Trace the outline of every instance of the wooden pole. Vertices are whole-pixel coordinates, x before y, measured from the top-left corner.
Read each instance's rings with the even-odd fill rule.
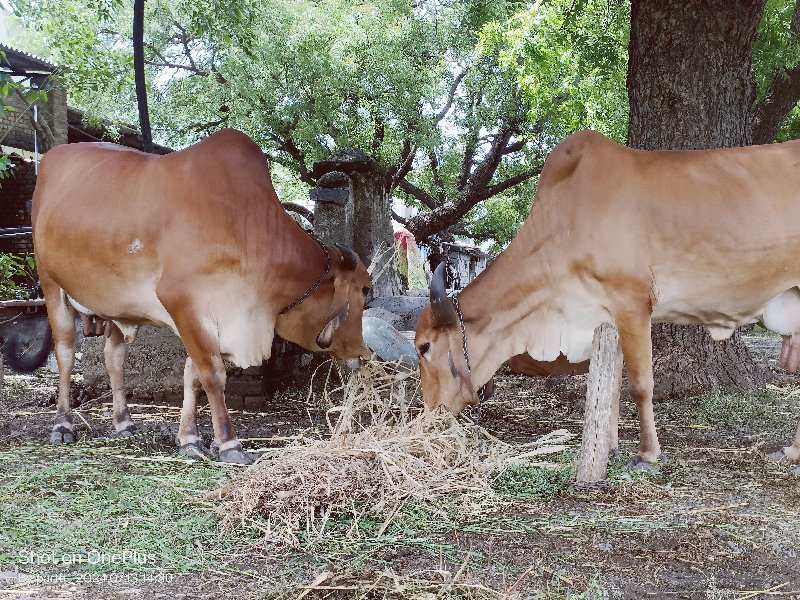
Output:
[[[143,41],[144,19],[144,10],[145,0],[134,0],[133,23],[133,44],[135,87],[143,146],[143,150],[148,153],[153,153],[152,137],[147,100],[146,84],[144,66],[144,46]]]
[[[620,389],[622,376],[622,358],[617,331],[613,324],[601,324],[594,332],[592,352],[588,377],[583,434],[576,479],[579,483],[596,483],[606,479],[609,453],[612,442],[616,446]]]

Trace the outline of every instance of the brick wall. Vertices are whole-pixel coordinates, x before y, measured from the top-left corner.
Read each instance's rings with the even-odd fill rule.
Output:
[[[0,181],[0,228],[31,226],[31,219],[27,206],[32,197],[35,185],[35,163],[16,157],[11,157],[14,165],[12,177]],[[0,252],[24,253],[33,251],[32,238],[29,236],[6,239],[0,239]]]
[[[0,228],[5,228],[32,225],[28,205],[32,197],[35,184],[35,163],[11,155],[14,166],[11,177],[0,181]],[[32,122],[33,108],[18,95],[14,94],[4,99],[4,104],[15,107],[15,111],[1,111],[0,116],[0,144],[7,147],[16,148],[33,152],[35,148],[34,141],[34,127]],[[47,91],[47,102],[39,102],[39,122],[46,123],[52,133],[55,144],[67,143],[68,124],[67,117],[66,92],[61,86],[46,78],[41,78],[36,82]],[[0,239],[0,252],[9,252],[20,253],[33,251],[31,236]],[[38,148],[40,155],[48,149],[48,141],[40,135]]]
[[[3,104],[14,107],[15,111],[3,111],[0,115],[0,144],[34,152],[34,129],[31,119],[33,115],[33,108],[15,93],[3,100]],[[47,102],[38,102],[39,116],[39,121],[47,123],[54,136],[55,144],[67,143],[68,124],[67,117],[66,92],[62,87],[56,86],[49,80],[40,83],[47,92]],[[39,136],[39,148],[40,154],[48,149],[46,140]]]

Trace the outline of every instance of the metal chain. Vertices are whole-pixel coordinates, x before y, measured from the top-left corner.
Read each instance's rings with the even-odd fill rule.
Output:
[[[471,366],[469,356],[467,339],[465,325],[459,301],[457,292],[452,299],[459,321],[462,338],[463,353],[468,370],[468,373],[471,377]],[[472,421],[475,425],[479,425],[482,414],[481,408],[484,401],[485,386],[481,386],[477,392],[479,401],[477,405],[468,407],[465,412],[468,419]]]
[[[322,241],[312,236],[315,241],[319,244],[325,254],[326,264],[325,272],[298,298],[279,312],[281,316],[299,305],[318,289],[321,284],[326,280],[328,275],[330,272],[330,257],[328,249]]]

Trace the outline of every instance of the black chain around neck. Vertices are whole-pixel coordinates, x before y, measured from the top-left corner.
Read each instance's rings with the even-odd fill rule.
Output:
[[[299,305],[318,289],[321,284],[326,280],[330,272],[330,259],[329,250],[322,241],[312,236],[314,240],[319,244],[325,254],[326,266],[324,273],[297,299],[280,311],[279,315],[285,314]]]
[[[471,366],[469,357],[467,337],[463,315],[461,310],[457,293],[451,298],[459,320],[462,342],[464,358],[468,369],[468,373],[471,379]],[[485,390],[485,386],[481,386],[477,391],[479,401],[477,405],[469,407],[466,411],[467,416],[475,425],[480,425],[481,413],[481,408],[484,401]]]

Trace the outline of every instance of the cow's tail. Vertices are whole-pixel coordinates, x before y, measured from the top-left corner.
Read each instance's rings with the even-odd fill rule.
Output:
[[[19,373],[31,373],[44,365],[53,346],[52,332],[48,322],[44,320],[46,328],[43,335],[36,338],[32,341],[24,339],[22,335],[12,332],[6,340],[3,349],[3,357],[7,364],[15,371]]]

